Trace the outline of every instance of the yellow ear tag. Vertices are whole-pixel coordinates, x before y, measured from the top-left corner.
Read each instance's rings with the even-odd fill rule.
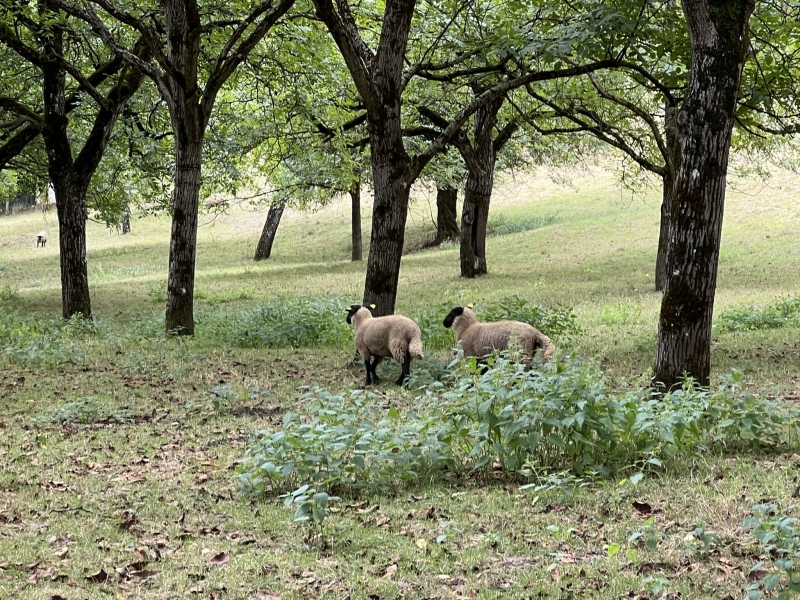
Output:
[[[472,309],[474,305],[471,303],[466,306],[471,309]]]
[[[375,306],[377,305],[373,304],[368,305],[371,307],[369,308],[373,308],[373,309],[377,307]]]

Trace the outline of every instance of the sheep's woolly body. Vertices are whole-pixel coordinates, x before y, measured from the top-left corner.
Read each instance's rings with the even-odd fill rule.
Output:
[[[373,356],[381,358],[392,357],[400,364],[404,364],[407,354],[412,358],[423,358],[423,353],[420,330],[416,323],[407,317],[399,315],[392,315],[374,318],[367,308],[361,307],[352,317],[352,322],[355,328],[355,344],[359,353],[366,362]]]
[[[529,324],[517,321],[508,320],[490,323],[479,323],[475,315],[470,308],[464,307],[461,315],[455,317],[451,324],[465,356],[483,357],[495,350],[506,349],[510,343],[516,343],[525,354],[532,357],[538,350],[542,349],[542,361],[547,362],[555,350],[550,338]]]

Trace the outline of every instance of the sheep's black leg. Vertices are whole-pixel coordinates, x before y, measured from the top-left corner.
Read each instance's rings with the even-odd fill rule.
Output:
[[[403,385],[404,381],[409,377],[410,371],[410,365],[411,359],[409,351],[407,351],[402,366],[402,371],[400,377],[395,384],[399,385]]]
[[[382,357],[374,356],[372,364],[372,380],[375,385],[379,384],[380,380],[377,374],[377,366],[383,361]]]

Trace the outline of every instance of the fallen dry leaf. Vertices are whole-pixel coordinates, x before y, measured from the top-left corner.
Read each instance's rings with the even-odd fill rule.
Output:
[[[632,505],[638,512],[644,515],[650,515],[653,511],[652,507],[649,503],[643,502],[633,501]]]
[[[221,552],[211,558],[209,562],[216,565],[222,565],[226,564],[229,560],[229,556],[226,552]]]
[[[393,563],[388,566],[387,567],[384,574],[383,573],[382,578],[387,579],[391,579],[396,573],[398,569],[397,563]]]
[[[93,574],[86,577],[85,580],[99,583],[104,583],[109,580],[109,575],[101,568],[99,571]]]

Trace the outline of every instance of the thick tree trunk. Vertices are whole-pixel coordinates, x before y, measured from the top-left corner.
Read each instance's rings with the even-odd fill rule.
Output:
[[[437,187],[437,231],[434,243],[438,245],[446,240],[458,238],[460,232],[457,221],[457,189],[449,186]]]
[[[285,208],[284,202],[271,206],[256,249],[254,260],[258,261],[270,258],[273,244],[281,218]]]
[[[460,149],[468,170],[462,216],[460,252],[462,277],[473,278],[487,273],[486,246],[486,234],[496,158],[492,135],[497,113],[502,105],[503,98],[499,98],[476,111],[474,119],[474,143],[470,149],[464,146]]]
[[[474,278],[487,273],[486,248],[486,234],[493,177],[485,172],[468,175],[463,206],[460,246],[461,277]]]
[[[685,373],[707,386],[710,378],[711,327],[721,235],[728,159],[742,69],[748,42],[748,20],[753,8],[753,0],[684,0],[683,7],[689,27],[692,50],[692,68],[689,88],[678,118],[680,152],[670,216],[670,240],[668,256],[668,278],[662,301],[654,379],[669,388],[679,383]]]
[[[74,176],[66,175],[53,181],[56,196],[59,233],[60,266],[62,295],[62,317],[68,319],[78,314],[89,320],[92,315],[88,279],[88,272],[86,252],[86,223],[87,217],[85,200],[87,185],[76,182]]]
[[[199,139],[191,143],[176,135],[176,166],[174,188],[172,198],[172,222],[165,324],[166,331],[184,335],[194,335],[193,296],[197,241],[197,230],[202,151],[202,133]]]
[[[360,183],[357,183],[349,192],[351,199],[351,243],[352,249],[351,260],[355,262],[363,259],[362,227],[361,220],[361,204]]]
[[[387,161],[373,146],[373,172],[375,196],[373,210],[371,238],[364,292],[364,305],[375,304],[374,315],[379,316],[393,314],[395,308],[409,199],[410,186],[405,182],[403,167],[392,160]],[[397,159],[402,162],[402,155]]]
[[[669,234],[670,210],[673,196],[675,160],[674,152],[677,139],[676,110],[674,106],[665,105],[665,142],[668,151],[674,154],[665,161],[665,171],[662,177],[662,203],[660,213],[660,223],[659,238],[655,274],[655,291],[663,291],[667,281],[667,262]]]
[[[123,215],[122,226],[122,234],[124,235],[130,233],[131,229],[130,220],[130,211],[129,206],[126,205],[124,209]]]

